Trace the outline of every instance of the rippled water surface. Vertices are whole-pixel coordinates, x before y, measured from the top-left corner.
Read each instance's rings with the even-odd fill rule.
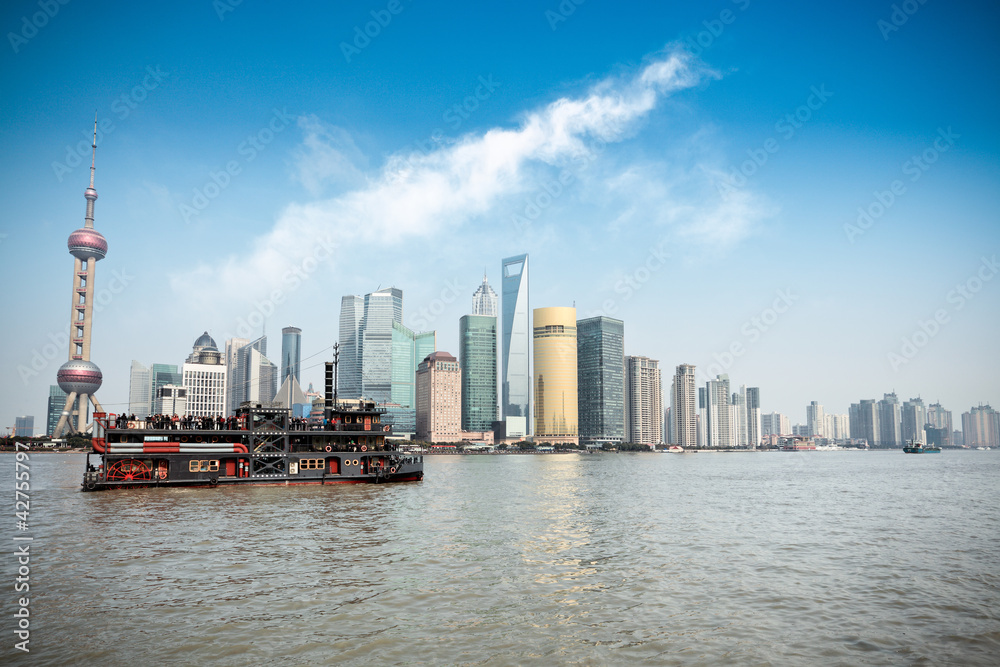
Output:
[[[1000,649],[1000,452],[948,452],[932,456],[908,456],[898,452],[813,452],[809,453],[427,456],[421,483],[373,486],[353,485],[78,492],[84,462],[80,455],[32,454],[31,656],[13,652],[12,585],[4,585],[0,663],[141,665],[164,664],[550,665],[713,664],[996,664]],[[13,498],[13,456],[0,454],[4,497]],[[8,556],[3,570],[11,583],[16,565]],[[4,528],[10,546],[15,521]]]

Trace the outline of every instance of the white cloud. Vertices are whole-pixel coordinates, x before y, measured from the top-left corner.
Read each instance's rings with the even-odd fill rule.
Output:
[[[272,231],[258,239],[250,257],[234,258],[172,278],[172,286],[179,294],[196,294],[207,300],[246,297],[249,288],[265,294],[286,284],[289,271],[313,253],[319,240],[333,238],[344,247],[353,241],[404,242],[414,237],[429,237],[492,213],[500,203],[537,185],[532,176],[540,168],[552,168],[588,151],[587,144],[599,140],[610,144],[627,138],[665,95],[717,76],[681,50],[657,56],[630,77],[606,78],[579,98],[561,98],[524,116],[515,128],[494,128],[482,134],[469,134],[429,152],[393,155],[380,170],[363,181],[355,165],[360,155],[347,134],[310,117],[299,120],[307,138],[296,157],[299,178],[310,190],[318,191],[332,178],[353,180],[360,183],[354,190],[327,199],[289,205],[280,215]],[[690,233],[710,239],[726,240],[739,237],[751,203],[737,199],[699,210],[696,203],[683,204],[665,218],[686,216]]]

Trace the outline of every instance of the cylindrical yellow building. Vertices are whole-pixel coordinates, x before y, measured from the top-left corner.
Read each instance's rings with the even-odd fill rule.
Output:
[[[536,443],[578,443],[578,387],[576,309],[572,307],[551,307],[533,309],[534,411],[534,438]]]

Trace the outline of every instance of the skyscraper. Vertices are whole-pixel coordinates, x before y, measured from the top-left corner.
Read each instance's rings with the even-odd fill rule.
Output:
[[[579,435],[578,412],[578,386],[576,309],[572,307],[550,307],[533,309],[534,383],[534,434],[536,442],[565,443],[577,444]]]
[[[746,389],[745,385],[741,385],[738,392],[733,392],[731,399],[731,424],[735,445],[741,447],[746,447],[749,445],[748,422],[746,399]]]
[[[695,373],[696,367],[690,364],[681,364],[676,367],[675,375],[672,382],[671,397],[671,406],[673,431],[670,437],[671,443],[686,447],[695,447],[697,443],[697,390]]]
[[[289,326],[282,329],[281,371],[279,384],[284,382],[289,375],[293,376],[297,382],[301,382],[300,375],[301,353],[301,329]]]
[[[34,433],[34,416],[21,416],[15,418],[15,426],[13,435],[16,437],[33,437]]]
[[[165,414],[159,399],[161,388],[166,385],[172,385],[179,386],[183,385],[183,377],[177,366],[173,364],[159,364],[153,363],[150,371],[151,379],[151,387],[150,391],[151,403],[151,409],[153,414]],[[142,415],[135,413],[137,417],[143,418],[151,413],[145,413]]]
[[[934,403],[928,406],[927,419],[927,423],[938,429],[944,429],[944,440],[941,444],[945,446],[952,446],[953,436],[953,423],[951,411],[944,409],[940,403]]]
[[[744,392],[746,397],[747,431],[748,446],[755,448],[761,443],[762,437],[762,428],[759,389],[758,387],[747,387]]]
[[[577,321],[578,409],[580,443],[600,443],[617,444],[624,441],[625,433],[624,392],[625,388],[624,353],[624,323],[620,320],[602,316]]]
[[[421,361],[436,350],[436,331],[417,333],[398,322],[392,322],[392,347],[390,388],[388,404],[388,411],[392,420],[394,432],[398,434],[413,434],[416,429],[416,414],[415,373]],[[375,398],[366,391],[365,397]]]
[[[652,445],[661,444],[663,431],[662,382],[658,361],[642,356],[625,356],[625,392],[626,438],[629,443]]]
[[[531,390],[530,347],[532,334],[529,321],[529,273],[528,254],[502,259],[502,381],[502,398],[501,402],[503,418],[508,421],[507,428],[508,437],[523,427],[523,434],[528,434],[533,426],[531,418]]]
[[[762,437],[766,437],[772,435],[791,435],[791,430],[790,421],[787,416],[779,413],[774,412],[772,413],[761,415],[761,425]]]
[[[59,421],[61,415],[61,411],[66,401],[67,394],[57,385],[50,385],[50,390],[47,407],[46,435],[52,436]]]
[[[364,301],[362,297],[354,295],[342,296],[339,330],[339,339],[338,396],[342,398],[356,399],[362,396],[362,364],[361,360],[362,338],[362,322],[364,318]]]
[[[826,435],[824,431],[825,424],[824,411],[823,406],[816,401],[812,401],[807,407],[807,426],[809,435],[823,437]]]
[[[86,206],[85,225],[70,234],[68,241],[69,253],[75,257],[74,266],[70,328],[72,332],[70,340],[69,360],[61,366],[57,373],[57,383],[68,394],[62,413],[52,437],[60,437],[66,429],[82,432],[86,428],[88,401],[92,402],[96,411],[103,411],[94,394],[101,386],[103,377],[99,367],[90,361],[91,332],[93,316],[94,285],[96,262],[106,257],[108,246],[106,238],[94,229],[94,204],[98,196],[94,186],[97,131],[96,113],[89,186],[85,191]]]
[[[487,277],[484,272],[482,284],[478,287],[473,296],[473,315],[479,315],[497,317],[498,313],[498,299],[497,295],[488,283]]]
[[[735,445],[735,439],[731,421],[730,400],[731,400],[729,375],[724,374],[706,382],[706,400],[704,412],[706,424],[706,446],[712,448],[727,448]]]
[[[475,315],[462,316],[459,323],[459,365],[461,369],[461,428],[466,431],[491,431],[493,422],[497,420],[497,316]]]
[[[143,418],[149,414],[152,408],[151,393],[151,376],[150,369],[144,366],[134,359],[131,364],[130,375],[129,400],[128,412]]]
[[[925,426],[927,422],[927,417],[926,408],[921,398],[912,398],[902,404],[902,434],[904,442],[917,442],[925,444],[926,440]]]
[[[461,370],[457,359],[447,352],[435,351],[422,360],[416,372],[416,434],[418,438],[433,442],[455,442],[460,439],[461,403]]]
[[[878,402],[879,424],[878,445],[888,447],[900,447],[904,444],[901,430],[902,418],[901,409],[896,393],[885,393],[883,399]]]
[[[971,447],[984,447],[996,448],[1000,447],[1000,412],[996,411],[989,404],[972,407],[969,412],[963,413],[962,418],[964,445]]]
[[[858,403],[852,404],[849,413],[849,427],[851,439],[864,440],[870,447],[883,446],[880,440],[880,414],[878,404],[874,399],[863,399]]]

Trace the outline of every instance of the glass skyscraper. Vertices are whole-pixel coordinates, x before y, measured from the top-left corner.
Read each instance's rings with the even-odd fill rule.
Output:
[[[133,359],[131,366],[130,373],[129,402],[128,411],[132,414],[144,417],[149,414],[152,408],[151,381],[151,374],[150,369]]]
[[[465,315],[459,321],[459,365],[461,369],[461,426],[463,431],[488,431],[492,429],[492,423],[497,420],[497,320],[496,316],[478,315]]]
[[[57,426],[64,406],[66,401],[67,395],[58,385],[50,385],[50,391],[47,408],[46,435],[51,436]]]
[[[526,429],[531,429],[531,392],[530,343],[532,334],[529,318],[529,275],[528,254],[502,259],[502,384],[502,410],[504,418],[523,417]]]
[[[395,433],[416,433],[416,408],[415,375],[421,361],[436,350],[436,331],[415,333],[400,323],[393,321],[390,388],[389,405],[388,410],[393,419],[393,429]],[[366,398],[374,398],[366,393]]]
[[[625,427],[624,406],[624,323],[620,320],[602,316],[577,321],[578,407],[580,442],[623,443]]]
[[[182,385],[182,374],[178,369],[177,365],[163,364],[152,364],[150,371],[151,383],[151,395],[152,412],[161,414],[162,410],[158,398],[160,388],[165,385]],[[137,412],[136,417],[141,417]],[[142,415],[143,418],[148,415]]]
[[[279,385],[283,383],[290,374],[295,378],[296,382],[300,382],[301,344],[301,329],[294,327],[284,327],[282,332],[281,371]]]

